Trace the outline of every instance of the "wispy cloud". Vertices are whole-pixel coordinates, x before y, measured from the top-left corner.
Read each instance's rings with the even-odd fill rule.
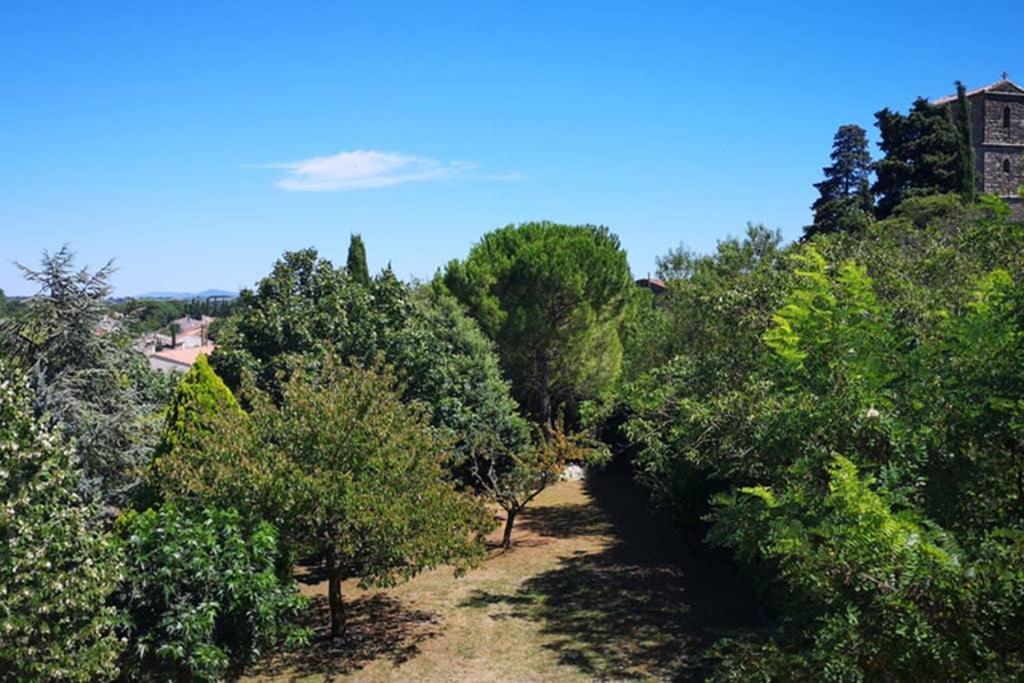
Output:
[[[407,183],[445,180],[461,177],[494,180],[506,180],[519,179],[519,174],[485,175],[472,174],[478,165],[472,162],[459,161],[443,162],[432,158],[371,150],[342,151],[330,156],[314,157],[291,162],[264,164],[262,167],[284,169],[286,174],[275,183],[278,188],[290,191],[339,191],[387,187]]]

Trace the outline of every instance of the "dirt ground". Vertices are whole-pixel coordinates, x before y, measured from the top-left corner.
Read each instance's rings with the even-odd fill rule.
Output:
[[[247,680],[474,681],[544,681],[701,679],[707,668],[701,654],[713,640],[732,631],[764,625],[764,614],[727,559],[699,544],[688,543],[670,524],[649,511],[644,494],[625,476],[602,474],[583,482],[562,482],[544,491],[518,519],[511,551],[493,550],[483,566],[456,579],[449,568],[428,572],[395,589],[362,591],[353,584],[344,586],[348,615],[347,637],[341,644],[327,638],[326,582],[319,582],[314,572],[301,576],[304,592],[313,598],[309,617],[316,630],[312,644],[302,651],[274,654],[248,673]]]

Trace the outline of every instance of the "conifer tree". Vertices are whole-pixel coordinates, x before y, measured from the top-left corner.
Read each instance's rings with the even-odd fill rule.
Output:
[[[812,225],[805,228],[805,238],[816,234],[860,230],[872,219],[874,211],[874,198],[870,183],[872,164],[865,130],[854,124],[839,126],[834,138],[831,156],[832,163],[823,169],[825,179],[815,185],[820,195],[812,206],[814,221]]]
[[[356,234],[351,235],[347,259],[347,270],[350,277],[355,281],[368,286],[370,282],[370,276],[367,263],[365,246],[360,234]]]
[[[183,444],[190,444],[211,428],[212,422],[226,413],[242,414],[241,408],[232,393],[209,364],[205,355],[199,355],[192,367],[179,381],[167,409],[164,427],[157,450],[158,455],[164,454]]]
[[[876,112],[876,121],[881,137],[879,145],[886,156],[875,164],[876,180],[873,189],[878,196],[877,213],[879,218],[887,218],[903,200],[911,197],[938,194],[959,193],[963,188],[959,134],[956,127],[950,120],[947,107],[935,105],[920,97],[906,115],[886,109]]]
[[[117,615],[107,602],[121,578],[121,564],[114,545],[90,524],[95,512],[77,494],[80,476],[72,449],[31,415],[29,387],[24,376],[0,359],[0,463],[0,677],[4,680],[108,680],[116,674],[116,661],[122,647],[116,629]]]
[[[976,161],[970,120],[971,116],[971,105],[966,95],[966,90],[962,82],[956,81],[957,103],[955,111],[956,125],[959,136],[959,172],[961,184],[960,192],[965,202],[971,203],[975,201],[977,196]]]

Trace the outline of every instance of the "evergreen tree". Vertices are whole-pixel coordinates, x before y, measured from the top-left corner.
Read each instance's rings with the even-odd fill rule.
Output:
[[[370,276],[367,263],[365,246],[360,234],[355,234],[351,235],[347,258],[347,272],[352,279],[361,284],[368,286],[370,283]]]
[[[488,233],[473,247],[465,261],[449,263],[442,279],[494,342],[519,401],[541,424],[553,425],[562,409],[573,409],[581,399],[593,398],[612,385],[621,371],[622,351],[621,332],[634,300],[636,290],[625,253],[617,237],[605,227],[559,225],[547,221],[508,226]]]
[[[966,95],[966,90],[962,82],[956,81],[957,103],[955,110],[955,122],[959,137],[959,173],[961,184],[960,192],[965,202],[971,203],[976,200],[977,192],[976,163],[971,124],[971,105]]]
[[[212,421],[218,416],[228,412],[242,414],[241,408],[232,393],[211,367],[205,355],[199,355],[192,367],[179,381],[166,411],[165,424],[157,450],[158,455],[164,454],[183,444],[191,444],[206,431],[210,429]]]
[[[872,164],[865,129],[853,124],[839,126],[835,135],[831,156],[832,164],[823,169],[825,179],[815,185],[820,195],[812,206],[814,213],[814,223],[805,229],[805,238],[816,234],[859,230],[873,218],[874,198],[871,188],[870,179]]]
[[[876,180],[872,190],[879,196],[877,211],[879,218],[887,218],[901,202],[910,197],[961,192],[964,184],[962,178],[960,136],[955,125],[951,123],[947,107],[934,105],[919,97],[906,115],[886,109],[876,112],[876,123],[881,135],[880,147],[886,156],[875,164]]]
[[[105,680],[113,677],[121,645],[116,632],[117,614],[106,602],[120,581],[121,563],[110,540],[90,525],[95,513],[76,493],[80,477],[71,448],[31,415],[31,395],[25,377],[0,359],[0,463],[0,680]]]

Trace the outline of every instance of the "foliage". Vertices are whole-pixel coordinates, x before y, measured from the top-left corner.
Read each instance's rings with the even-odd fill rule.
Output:
[[[509,226],[488,233],[472,249],[466,260],[449,262],[443,277],[444,283],[468,310],[495,344],[518,401],[539,421],[550,425],[563,408],[573,408],[577,400],[599,396],[619,375],[622,357],[621,330],[635,289],[625,255],[616,236],[603,227],[562,225],[544,222]]]
[[[622,390],[635,471],[660,502],[688,521],[703,514],[713,540],[735,552],[779,616],[777,628],[766,634],[720,644],[715,651],[725,657],[717,675],[724,680],[1016,679],[1024,673],[1017,636],[1024,612],[1020,566],[1024,464],[1024,371],[1018,361],[1024,351],[1024,225],[1012,222],[1003,202],[990,198],[975,207],[948,196],[912,198],[862,233],[824,235],[772,253],[768,261],[730,270],[726,252],[699,259],[688,278],[671,284],[663,306],[672,342],[665,344],[661,362],[631,379]]]
[[[126,579],[117,601],[128,616],[131,644],[123,663],[125,674],[135,678],[148,678],[219,680],[260,656],[269,647],[283,641],[301,645],[309,634],[289,624],[306,605],[290,576],[283,580],[277,574],[278,540],[274,528],[265,522],[247,530],[237,512],[204,508],[185,511],[170,503],[141,513],[130,511],[119,517],[116,527],[126,559]]]
[[[368,287],[357,284],[341,269],[336,269],[313,250],[285,253],[270,275],[260,281],[254,291],[242,291],[235,314],[226,323],[211,364],[233,390],[241,387],[243,375],[252,374],[258,386],[279,400],[282,384],[296,366],[333,354],[345,361],[373,365],[381,362],[391,367],[399,380],[404,399],[420,402],[429,412],[433,425],[446,431],[454,440],[458,463],[468,455],[468,435],[472,433],[515,448],[526,441],[527,431],[501,375],[492,347],[479,330],[437,286],[414,291],[397,280],[389,270],[376,277]]]
[[[974,147],[971,120],[971,104],[967,96],[965,87],[962,82],[956,81],[957,101],[954,110],[959,145],[958,150],[958,175],[961,184],[959,190],[964,202],[973,203],[977,197],[976,158]]]
[[[878,216],[885,218],[901,203],[910,197],[959,192],[964,186],[960,136],[956,127],[950,120],[948,107],[933,104],[920,97],[913,104],[908,114],[902,114],[885,108],[875,115],[881,138],[879,145],[886,156],[875,164],[877,180],[872,189],[878,196]]]
[[[350,278],[356,282],[365,286],[369,286],[371,279],[367,263],[365,246],[363,241],[361,235],[355,234],[351,236],[348,252],[346,269]]]
[[[4,680],[92,680],[113,677],[122,643],[117,633],[118,617],[107,601],[119,583],[122,567],[114,546],[90,524],[95,513],[76,492],[79,476],[72,451],[58,434],[31,416],[30,393],[25,376],[0,358],[0,677]]]
[[[0,322],[0,347],[31,370],[36,395],[35,408],[37,415],[45,415],[73,444],[84,471],[81,486],[85,494],[101,503],[108,510],[128,505],[140,480],[140,472],[149,461],[158,436],[161,406],[169,393],[169,379],[150,371],[144,357],[130,348],[131,340],[120,330],[97,333],[106,311],[104,300],[110,293],[109,277],[113,271],[110,263],[94,273],[73,268],[74,253],[64,246],[56,255],[44,252],[40,271],[20,266],[25,278],[39,286],[39,293],[27,301],[23,315]]]
[[[596,464],[602,462],[607,453],[580,435],[567,435],[559,419],[552,428],[540,428],[537,442],[519,453],[511,452],[496,454],[493,450],[485,449],[483,454],[474,453],[471,462],[472,474],[479,487],[505,511],[506,517],[502,540],[502,548],[511,548],[511,536],[516,517],[539,494],[562,475],[567,465],[574,462]]]
[[[872,163],[865,129],[853,124],[839,126],[834,138],[831,158],[833,163],[823,169],[824,180],[815,184],[820,196],[811,207],[814,212],[813,224],[805,228],[805,238],[818,234],[846,231],[855,232],[862,229],[871,222],[874,214],[874,199],[870,182]]]
[[[324,559],[328,576],[332,634],[340,635],[344,627],[340,582],[357,576],[366,585],[387,586],[444,563],[464,568],[482,557],[481,537],[489,522],[478,502],[455,491],[442,475],[448,449],[420,408],[402,401],[389,374],[345,366],[329,357],[315,373],[299,368],[282,388],[280,407],[264,396],[255,396],[249,420],[226,417],[199,450],[161,459],[160,481],[167,496],[196,498],[212,505],[235,505],[277,525],[290,549]]]
[[[157,449],[157,455],[166,454],[179,447],[196,448],[195,440],[207,437],[217,416],[231,412],[242,416],[241,409],[232,393],[210,366],[205,355],[199,355],[189,371],[179,379],[165,413],[164,426]]]

